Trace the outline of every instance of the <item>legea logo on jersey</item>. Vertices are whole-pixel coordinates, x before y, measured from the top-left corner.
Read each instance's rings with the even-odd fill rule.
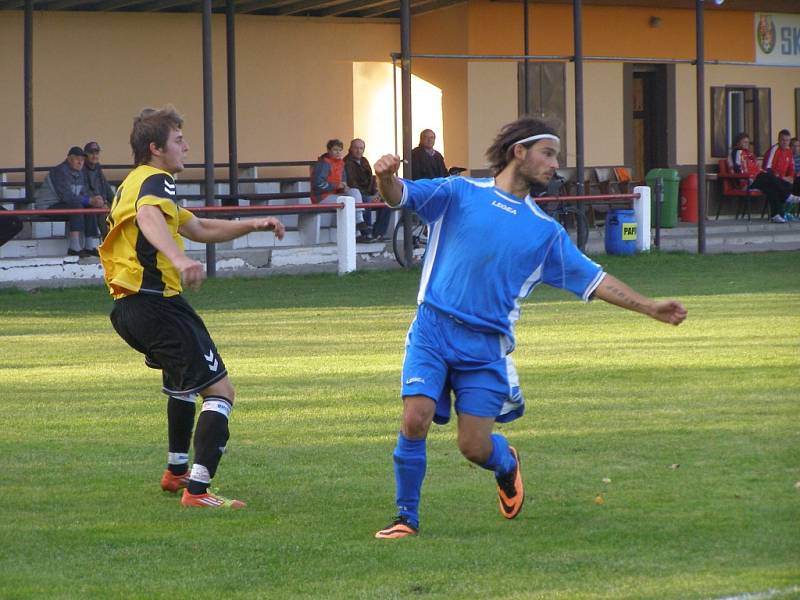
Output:
[[[517,214],[517,210],[507,205],[502,203],[495,200],[492,201],[492,206],[499,208],[511,214],[515,215]]]
[[[410,377],[405,381],[406,385],[409,385],[415,383],[420,383],[424,384],[425,382],[424,378],[420,377]]]

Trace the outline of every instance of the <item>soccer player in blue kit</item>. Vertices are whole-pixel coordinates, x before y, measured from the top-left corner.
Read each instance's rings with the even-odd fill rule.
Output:
[[[493,433],[494,422],[510,422],[523,414],[524,402],[515,368],[510,356],[515,346],[514,325],[520,315],[520,303],[540,283],[568,290],[586,301],[596,298],[677,326],[688,316],[683,304],[674,300],[655,301],[638,293],[579,252],[561,226],[539,208],[529,194],[530,187],[546,185],[556,172],[560,141],[554,129],[536,118],[524,117],[503,127],[486,153],[495,178],[477,179],[457,177],[410,181],[395,176],[402,159],[393,155],[382,156],[374,165],[381,195],[389,206],[401,206],[415,212],[429,224],[429,237],[418,296],[418,311],[408,333],[402,376],[403,415],[398,440],[393,454],[398,514],[391,524],[374,534],[379,539],[400,538],[418,534],[420,493],[426,469],[426,437],[432,422],[445,423],[450,419],[450,391],[455,393],[458,447],[464,457],[495,475],[501,515],[509,520],[515,518],[523,507],[524,493],[519,454],[500,433]]]

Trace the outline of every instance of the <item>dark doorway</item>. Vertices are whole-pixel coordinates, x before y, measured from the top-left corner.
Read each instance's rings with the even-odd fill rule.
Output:
[[[633,65],[632,95],[631,102],[632,109],[633,157],[633,176],[635,180],[643,180],[649,170],[655,168],[665,168],[669,166],[667,105],[668,91],[666,65]]]

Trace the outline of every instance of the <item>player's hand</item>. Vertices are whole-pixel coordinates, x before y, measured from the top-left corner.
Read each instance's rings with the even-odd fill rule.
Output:
[[[278,240],[282,240],[284,238],[285,228],[281,221],[273,217],[267,217],[269,218],[255,219],[252,222],[255,231],[274,231],[275,235]]]
[[[396,155],[384,155],[373,164],[373,169],[377,178],[385,180],[395,176],[402,161],[400,157]]]
[[[173,263],[180,273],[182,285],[187,288],[197,291],[200,287],[206,277],[206,273],[203,264],[184,255],[173,261]]]
[[[686,309],[680,302],[673,300],[655,302],[651,315],[654,319],[677,326],[681,324],[686,318],[688,313]]]

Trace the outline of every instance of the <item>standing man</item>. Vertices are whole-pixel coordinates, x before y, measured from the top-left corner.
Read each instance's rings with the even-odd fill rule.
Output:
[[[246,505],[241,501],[228,499],[208,491],[229,437],[228,420],[234,403],[234,391],[223,362],[202,320],[181,295],[182,286],[198,289],[205,276],[203,264],[184,255],[182,236],[201,243],[223,242],[257,231],[274,231],[278,239],[283,239],[284,227],[276,218],[266,218],[232,221],[198,218],[177,204],[174,175],[182,171],[188,148],[182,133],[183,118],[170,105],[161,110],[145,109],[135,118],[130,139],[136,166],[120,185],[108,216],[109,233],[99,249],[106,282],[115,301],[110,320],[118,334],[134,349],[145,355],[145,365],[162,371],[163,391],[167,396],[168,436],[169,444],[167,466],[161,480],[162,490],[175,493],[184,488],[180,504],[191,507],[240,508]],[[195,400],[199,394],[203,400],[194,436],[194,464],[189,471],[188,457],[195,417]]]
[[[430,233],[418,297],[418,313],[408,332],[402,376],[403,417],[394,456],[398,516],[375,535],[379,539],[406,537],[418,533],[420,493],[426,469],[426,438],[431,422],[446,423],[450,415],[450,390],[455,392],[459,449],[466,459],[494,473],[501,515],[509,520],[517,517],[525,499],[519,454],[500,433],[492,433],[494,423],[515,420],[524,412],[524,401],[510,353],[515,349],[514,324],[519,317],[521,301],[540,283],[569,290],[584,300],[596,298],[677,326],[687,317],[686,309],[675,300],[656,301],[641,295],[609,274],[575,248],[562,226],[544,213],[528,195],[532,184],[546,185],[556,172],[560,141],[553,128],[534,118],[524,117],[503,127],[486,153],[496,178],[478,179],[459,177],[414,182],[398,179],[395,174],[401,161],[398,156],[386,155],[374,164],[380,192],[389,206],[401,206],[419,214],[429,225]]]
[[[420,134],[419,145],[412,150],[411,158],[412,168],[412,180],[427,179],[431,179],[439,177],[448,177],[448,172],[442,154],[434,149],[436,137],[435,133],[430,129],[425,129]]]
[[[351,141],[344,165],[347,178],[350,186],[360,191],[363,202],[376,202],[380,201],[377,191],[377,184],[369,161],[364,157],[365,143],[362,139],[356,138]],[[385,237],[391,215],[390,209],[386,208],[377,209],[372,229],[372,239],[376,241],[382,241]],[[372,225],[370,211],[365,213],[365,221]]]

